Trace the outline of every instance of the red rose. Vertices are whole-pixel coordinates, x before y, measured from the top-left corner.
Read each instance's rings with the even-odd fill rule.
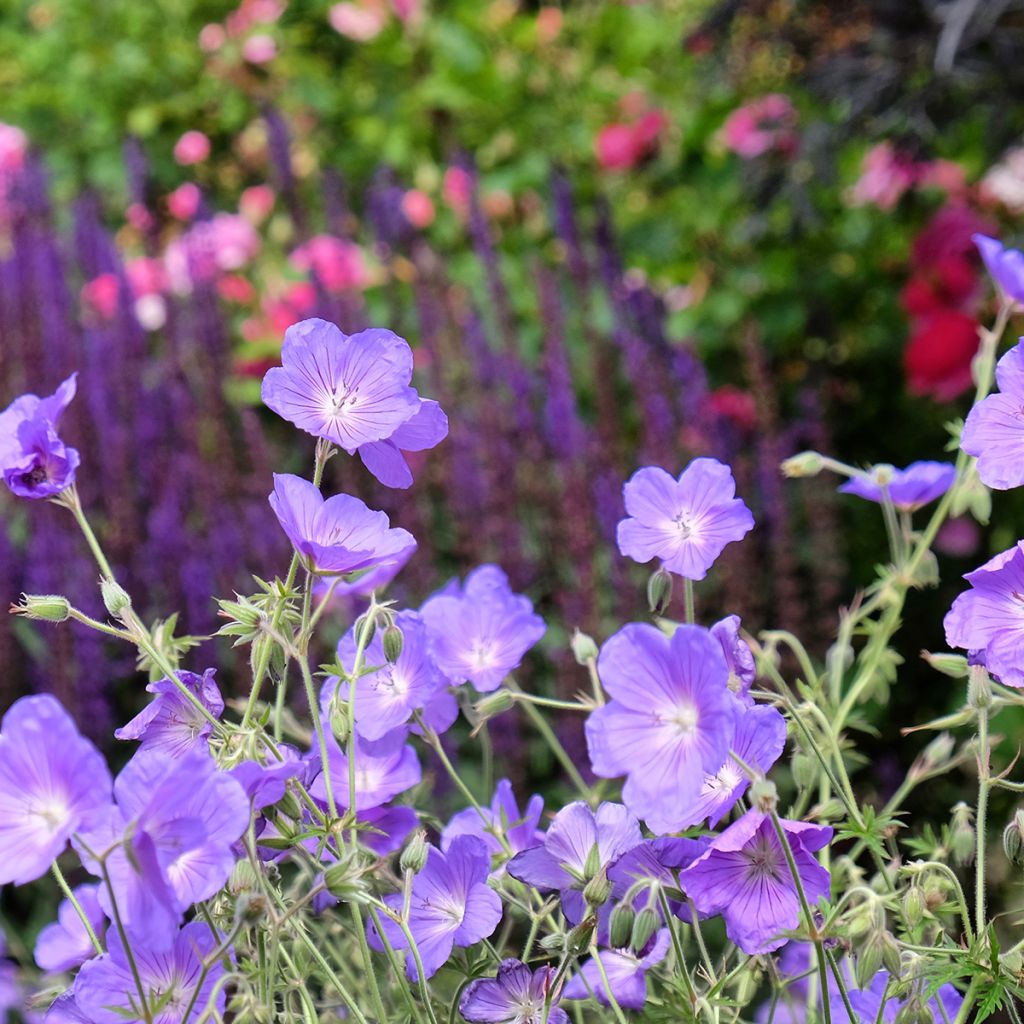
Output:
[[[971,363],[979,345],[978,324],[972,317],[954,310],[942,310],[922,320],[917,326],[904,352],[904,366],[909,390],[915,395],[928,395],[940,401],[946,401],[956,397],[972,384]]]

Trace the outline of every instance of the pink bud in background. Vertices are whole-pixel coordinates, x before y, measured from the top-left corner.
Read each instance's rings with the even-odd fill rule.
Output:
[[[112,319],[116,313],[120,286],[117,276],[112,273],[104,273],[88,282],[82,287],[81,296],[83,303],[94,313],[107,320]]]
[[[256,185],[245,189],[240,196],[239,205],[239,212],[253,224],[260,224],[267,218],[273,209],[276,198],[274,190],[268,185]]]
[[[631,167],[639,160],[642,150],[632,125],[621,123],[607,125],[600,130],[595,141],[595,152],[600,166],[606,170],[619,170]]]
[[[126,221],[133,228],[138,231],[144,231],[153,225],[153,218],[145,206],[140,203],[132,203],[127,208],[125,212]]]
[[[364,288],[369,282],[369,274],[360,248],[355,243],[327,235],[317,235],[296,249],[289,258],[289,262],[298,270],[315,273],[321,285],[329,291],[334,292]]]
[[[202,162],[209,156],[211,147],[208,137],[203,133],[197,130],[191,130],[184,133],[175,145],[174,150],[174,158],[181,165],[190,165]]]
[[[248,38],[243,45],[242,52],[243,57],[248,63],[259,64],[268,63],[277,55],[277,48],[275,40],[267,34],[257,34]]]
[[[226,41],[227,37],[226,31],[222,25],[218,23],[211,23],[206,25],[201,29],[198,39],[200,49],[207,53],[213,53],[219,51],[223,46]]]
[[[787,96],[775,93],[766,95],[734,110],[725,121],[721,134],[725,146],[744,159],[751,159],[773,150],[789,155],[795,150],[797,140],[795,130],[798,114]]]
[[[462,167],[449,167],[445,172],[443,180],[442,194],[446,203],[458,214],[464,215],[468,212],[472,187],[472,182],[470,176]]]
[[[217,284],[218,294],[227,301],[239,304],[247,304],[253,301],[256,295],[254,286],[248,279],[236,274],[229,274],[218,279]]]
[[[195,183],[187,182],[180,186],[167,196],[167,206],[172,216],[181,221],[186,221],[192,219],[198,210],[201,198],[201,191]]]
[[[13,125],[0,122],[0,172],[14,173],[20,170],[23,165],[28,146],[27,136],[23,130]]]
[[[967,557],[974,554],[978,549],[981,539],[978,525],[971,519],[967,517],[958,517],[949,520],[940,528],[935,540],[935,547],[944,554],[954,557]]]
[[[558,7],[546,6],[537,11],[536,28],[538,41],[542,44],[548,44],[554,41],[561,32],[563,21],[562,11]]]
[[[153,294],[159,294],[167,288],[168,284],[166,271],[162,263],[158,260],[142,257],[128,261],[125,268],[127,277],[133,293],[136,298]]]
[[[370,8],[353,2],[342,2],[333,5],[329,10],[328,19],[332,27],[340,34],[357,42],[366,42],[375,38],[384,29],[387,19],[387,12],[381,7]]]
[[[425,228],[431,224],[435,217],[435,210],[433,202],[425,192],[417,189],[411,189],[404,194],[401,201],[401,210],[407,221],[413,226],[420,229]]]

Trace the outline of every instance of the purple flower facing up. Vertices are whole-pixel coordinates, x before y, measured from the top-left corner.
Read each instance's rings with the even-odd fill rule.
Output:
[[[996,369],[996,377],[999,393],[989,395],[971,409],[961,433],[961,446],[964,451],[977,458],[978,475],[986,486],[1003,491],[1024,485],[1024,361],[1024,339],[999,360]]]
[[[205,746],[214,726],[180,691],[169,677],[148,684],[146,690],[158,695],[146,708],[122,728],[115,730],[114,736],[123,740],[141,740],[140,750],[157,750],[174,757],[181,757],[197,747]],[[224,709],[224,702],[214,679],[215,669],[208,669],[201,676],[187,671],[178,671],[178,678],[214,717],[219,718]]]
[[[448,960],[454,946],[470,946],[491,935],[501,921],[502,907],[499,895],[487,885],[490,857],[483,843],[472,836],[457,837],[445,853],[433,846],[429,848],[425,867],[413,878],[409,908],[408,926],[419,950],[425,976],[430,978]],[[389,942],[395,949],[407,949],[409,944],[404,934],[394,922],[382,916],[381,921]],[[371,947],[383,952],[384,945],[371,922],[367,932]],[[386,904],[400,911],[403,903],[402,893],[385,896]],[[418,975],[415,959],[411,951],[407,955],[406,966],[409,977],[415,979]]]
[[[35,961],[42,970],[54,972],[66,971],[78,966],[96,954],[84,924],[70,900],[64,899],[58,907],[58,920],[42,928],[37,940],[34,951]],[[73,892],[98,938],[103,939],[106,917],[98,899],[99,885],[86,884],[76,887]]]
[[[600,1004],[610,1006],[608,991],[624,1009],[641,1010],[646,1002],[646,971],[663,960],[669,948],[670,935],[667,929],[660,929],[650,943],[642,957],[627,949],[613,949],[601,951],[598,955],[607,978],[607,987],[595,959],[588,960],[565,988],[564,997],[568,999],[586,999],[592,991]]]
[[[800,906],[796,886],[788,868],[785,854],[770,817],[752,809],[713,839],[705,853],[679,874],[685,891],[702,914],[723,914],[729,938],[746,953],[752,955],[772,951],[787,942],[783,932],[796,928],[799,922]],[[807,898],[811,905],[829,893],[830,874],[810,855],[830,842],[833,829],[798,821],[782,820],[782,826],[787,836]]]
[[[1018,250],[1005,248],[999,240],[980,234],[974,234],[973,239],[989,273],[1000,292],[1006,299],[1019,304],[1024,302],[1024,253]]]
[[[544,966],[534,971],[517,959],[505,959],[500,964],[495,979],[477,979],[471,982],[464,991],[459,1004],[461,1015],[472,1024],[545,1024],[569,1024],[569,1016],[556,1005],[558,996],[550,993],[556,972],[551,966]],[[549,1012],[545,1018],[545,1005],[550,996],[551,1002]]]
[[[55,698],[47,694],[21,698],[8,709],[0,725],[0,865],[0,883],[24,884],[42,876],[65,848],[71,835],[88,824],[110,803],[111,779],[105,761],[92,744],[79,734],[71,718]]]
[[[710,632],[720,644],[729,670],[729,687],[744,703],[752,704],[749,692],[756,678],[756,667],[753,653],[748,645],[739,634],[741,619],[736,615],[730,615],[710,626]]]
[[[361,811],[379,807],[419,783],[422,776],[420,764],[414,749],[405,743],[404,730],[395,730],[375,741],[355,739],[355,809]],[[351,799],[347,752],[342,750],[333,736],[327,735],[328,765],[333,796],[337,806],[348,809]],[[309,786],[309,793],[324,804],[328,801],[325,776],[321,771]]]
[[[508,864],[508,872],[514,877],[542,891],[559,891],[564,915],[572,924],[578,924],[583,918],[586,906],[582,891],[588,881],[604,869],[610,868],[622,855],[639,845],[642,837],[638,821],[622,804],[603,802],[595,812],[582,801],[569,804],[556,815],[544,837],[543,844],[526,849],[515,856]]]
[[[658,557],[668,570],[688,579],[701,580],[729,542],[741,540],[754,526],[753,516],[743,501],[735,497],[735,482],[729,467],[712,458],[696,458],[676,480],[662,468],[646,467],[638,470],[622,488],[628,517],[618,524],[617,537],[620,553],[642,564]]]
[[[982,653],[982,662],[995,677],[1008,686],[1024,687],[1024,541],[1019,541],[1015,546],[995,556],[982,566],[964,576],[973,588],[958,596],[944,619],[945,639],[950,646]]]
[[[453,684],[470,681],[479,692],[489,692],[497,689],[506,676],[519,666],[525,653],[539,641],[546,631],[544,621],[534,613],[532,604],[527,597],[512,592],[506,574],[496,565],[483,565],[468,575],[462,588],[452,584],[426,601],[420,612],[426,624],[435,661]]]
[[[224,1013],[225,992],[218,982],[223,973],[223,965],[218,957],[204,974],[204,961],[216,948],[217,942],[206,922],[195,921],[171,935],[168,943],[157,951],[133,940],[132,953],[152,1017],[152,1024],[186,1024],[201,1017],[211,999],[219,1015]],[[75,1003],[86,1019],[96,1024],[139,1024],[146,1019],[139,1004],[139,995],[130,963],[116,931],[112,929],[109,936],[109,953],[85,963],[78,976],[73,989]]]
[[[22,395],[0,414],[0,470],[8,487],[17,496],[32,499],[47,498],[59,493],[72,483],[80,460],[78,451],[63,444],[56,431],[60,417],[75,395],[77,374],[73,374],[61,384],[53,395],[42,399],[32,394]]]
[[[482,840],[492,856],[511,856],[544,842],[544,834],[538,827],[544,804],[543,796],[533,795],[528,802],[525,811],[520,812],[509,779],[502,779],[498,783],[489,807],[481,808],[483,816],[474,808],[468,808],[456,813],[442,831],[440,841],[442,850],[446,850],[458,835],[472,835]]]
[[[361,500],[342,493],[325,500],[317,487],[309,481],[290,474],[274,474],[275,488],[268,500],[281,526],[308,569],[321,575],[345,575],[386,565],[408,557],[408,552],[416,546],[416,540],[404,529],[391,527],[385,512],[370,510]]]
[[[870,501],[882,504],[886,490],[896,508],[902,511],[912,512],[937,499],[947,492],[952,485],[956,474],[955,466],[950,463],[930,461],[917,461],[902,470],[888,465],[876,465],[868,475],[852,478],[838,488],[839,493],[853,494]]]
[[[435,400],[420,400],[419,409],[411,418],[394,430],[387,439],[362,444],[358,450],[361,459],[368,470],[385,486],[404,489],[410,487],[414,479],[402,452],[416,452],[432,449],[448,435],[448,418]]]
[[[729,689],[729,670],[719,642],[705,629],[692,625],[679,626],[671,638],[652,625],[630,623],[602,645],[597,668],[603,687],[613,699],[590,714],[586,723],[587,744],[594,773],[604,778],[627,776],[623,791],[624,803],[656,832],[674,832],[690,823],[688,809],[699,796],[705,776],[716,773],[726,761],[734,735],[739,705]]]

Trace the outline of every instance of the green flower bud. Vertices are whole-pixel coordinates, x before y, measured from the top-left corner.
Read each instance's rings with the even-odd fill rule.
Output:
[[[858,988],[865,989],[869,987],[871,981],[881,968],[883,951],[879,932],[873,932],[863,943],[856,957],[854,973]]]
[[[334,863],[327,867],[324,872],[324,882],[327,889],[332,895],[345,902],[357,902],[366,891],[366,887],[363,881],[363,873],[358,864],[349,859],[345,859]]]
[[[584,867],[584,881],[589,880],[595,877],[601,867],[600,850],[598,844],[594,843],[591,848],[586,859]]]
[[[924,894],[919,885],[915,883],[909,887],[904,897],[903,904],[904,916],[908,924],[912,927],[916,927],[923,919],[926,907]]]
[[[483,697],[473,705],[474,710],[483,722],[512,708],[516,701],[515,695],[508,690],[500,689]]]
[[[954,862],[960,866],[966,866],[974,862],[976,838],[973,822],[973,811],[965,802],[960,802],[953,807],[951,823],[951,847]]]
[[[107,611],[112,617],[119,617],[124,610],[131,608],[131,599],[127,592],[114,580],[110,578],[103,578],[100,583],[102,600]]]
[[[899,1010],[894,1019],[894,1024],[934,1024],[934,1017],[927,1005],[918,997],[914,997],[906,1002]]]
[[[673,580],[671,575],[664,567],[660,567],[649,578],[647,586],[647,596],[650,614],[659,615],[664,614],[671,602],[673,590]]]
[[[428,852],[428,845],[426,839],[426,832],[421,829],[416,831],[402,852],[400,859],[400,867],[403,873],[408,872],[417,873],[422,870],[426,863]]]
[[[636,916],[632,907],[626,903],[621,903],[614,908],[611,915],[609,925],[609,942],[611,947],[619,949],[626,947],[630,942],[633,931],[634,920]]]
[[[376,631],[376,619],[364,614],[356,620],[354,628],[354,636],[357,643],[365,648],[371,643]]]
[[[968,674],[967,657],[950,653],[934,653],[922,650],[921,656],[933,669],[951,678],[967,678]]]
[[[641,952],[657,930],[660,922],[659,916],[653,908],[645,907],[637,914],[632,931],[630,942],[631,948],[637,953]]]
[[[391,623],[384,631],[382,637],[382,642],[384,654],[387,661],[391,664],[395,664],[400,657],[403,649],[404,638],[401,629],[397,626]]]
[[[764,813],[769,813],[776,808],[778,800],[775,784],[767,779],[759,779],[750,786],[750,799],[753,806]]]
[[[243,859],[235,863],[227,884],[228,892],[236,896],[244,892],[258,891],[258,878],[255,870],[249,860]]]
[[[547,952],[560,954],[565,952],[568,940],[568,936],[564,933],[556,932],[540,939],[538,945]]]
[[[785,477],[790,478],[812,477],[818,475],[823,469],[823,460],[819,453],[812,451],[805,451],[784,460],[781,464],[781,471]]]
[[[815,781],[817,772],[815,759],[798,749],[791,758],[791,770],[795,784],[802,789],[812,785]]]
[[[70,617],[70,605],[67,599],[60,595],[33,595],[23,594],[21,604],[12,604],[9,610],[11,614],[22,615],[28,619],[55,622],[64,622]]]
[[[970,667],[968,681],[967,704],[977,710],[989,707],[992,702],[991,681],[988,673],[984,666],[975,665]]]
[[[593,638],[587,634],[582,632],[577,628],[574,632],[570,646],[575,659],[579,665],[584,666],[597,658],[599,653],[597,645]]]
[[[898,978],[903,977],[900,949],[894,937],[887,931],[882,931],[880,939],[880,944],[882,952],[882,965],[893,977]]]
[[[599,872],[590,879],[583,888],[583,896],[589,906],[596,907],[601,906],[607,902],[611,895],[612,885],[607,876],[606,870],[602,868]]]
[[[952,755],[956,746],[954,738],[948,733],[941,733],[926,746],[921,756],[923,763],[929,768],[935,768],[944,765]]]
[[[596,923],[594,915],[588,915],[581,923],[570,930],[565,939],[565,951],[577,956],[589,947]]]
[[[1018,809],[1004,830],[1003,835],[1003,847],[1008,860],[1017,867],[1024,866],[1024,810]]]

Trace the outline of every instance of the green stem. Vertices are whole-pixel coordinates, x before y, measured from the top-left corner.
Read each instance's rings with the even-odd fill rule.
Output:
[[[72,891],[56,861],[51,865],[51,870],[62,891],[75,910],[84,927],[96,953],[100,955],[104,952],[103,948],[88,917],[77,898]]]
[[[384,1007],[370,951],[366,937],[364,924],[359,908],[356,903],[350,903],[350,909],[353,925],[359,940],[360,952],[370,989],[371,997],[379,1021],[383,1022],[388,1019]]]
[[[978,709],[978,745],[979,792],[975,825],[976,832],[975,883],[975,930],[978,935],[984,935],[986,921],[986,901],[985,878],[986,839],[988,800],[990,788],[990,758],[988,726],[989,722],[988,706],[984,706]]]
[[[694,624],[696,620],[695,615],[695,605],[694,584],[692,579],[688,578],[684,578],[684,598],[685,620],[688,624]]]
[[[330,815],[332,819],[337,818],[337,808],[333,792],[326,737],[324,730],[314,685],[307,658],[304,654],[298,659],[310,712],[312,717],[318,745],[322,762],[322,772]],[[354,799],[348,805],[354,809]]]

